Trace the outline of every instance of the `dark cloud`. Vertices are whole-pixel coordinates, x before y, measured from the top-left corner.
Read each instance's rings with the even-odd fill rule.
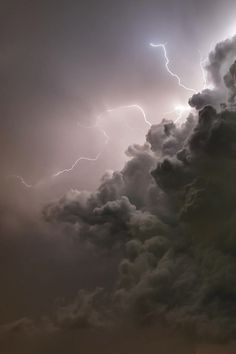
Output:
[[[193,95],[189,100],[189,104],[190,106],[195,108],[198,110],[202,109],[205,106],[209,104],[213,105],[211,106],[217,106],[217,108],[222,101],[223,103],[223,99],[224,99],[220,93],[218,91],[209,89],[205,89],[199,93]]]
[[[236,36],[225,40],[217,44],[215,48],[209,54],[205,68],[207,75],[207,80],[211,87],[212,88],[205,88],[202,92],[194,94],[189,100],[190,106],[195,108],[198,110],[202,109],[205,105],[211,105],[217,109],[230,105],[234,104],[235,94],[235,85],[234,81],[235,71],[235,65],[230,66],[234,60],[236,53]]]
[[[12,183],[1,185],[2,199],[0,209],[1,302],[0,351],[9,354],[78,352],[97,353],[153,352],[194,353],[192,338],[222,339],[235,337],[236,299],[235,188],[236,120],[235,105],[235,37],[217,45],[210,55],[206,66],[209,81],[214,87],[208,88],[190,98],[189,105],[200,111],[191,114],[181,127],[168,119],[152,126],[147,134],[145,144],[132,144],[126,151],[128,160],[120,171],[105,173],[98,188],[92,192],[73,190],[44,208],[43,216],[50,226],[45,226],[43,220],[35,222],[34,207],[57,192],[39,190],[37,195],[25,190],[21,193]],[[96,156],[97,149],[103,142],[103,135],[95,129],[89,140],[81,127],[79,136],[74,124],[78,121],[89,126],[94,123],[98,113],[117,104],[138,102],[150,107],[149,118],[160,121],[151,111],[165,111],[172,95],[176,96],[176,87],[164,68],[162,53],[152,57],[152,62],[147,61],[147,48],[142,45],[150,39],[167,41],[171,44],[168,48],[178,55],[176,44],[182,56],[185,46],[190,50],[178,71],[188,78],[188,65],[198,44],[194,39],[199,30],[194,28],[189,10],[194,9],[194,19],[198,12],[209,28],[209,13],[212,18],[216,8],[207,0],[202,11],[202,5],[194,1],[179,3],[139,2],[134,5],[132,1],[85,3],[64,0],[55,2],[41,1],[38,5],[25,0],[18,6],[14,1],[2,2],[2,49],[0,58],[1,88],[1,145],[4,152],[2,168],[4,172],[19,170],[19,174],[37,179],[39,175],[49,175],[70,163],[68,157],[73,148],[76,158],[86,142],[86,156]],[[119,147],[116,152],[108,146],[104,155],[107,165],[100,161],[94,169],[79,168],[81,176],[71,185],[88,186],[108,165],[117,166]],[[188,334],[192,345],[187,345],[173,339],[176,329]],[[130,120],[137,119],[131,128],[144,130],[135,113]],[[124,138],[114,126],[111,132],[119,142]],[[180,89],[178,99],[184,100],[188,92]],[[156,78],[153,74],[157,69],[160,90],[156,92]],[[177,18],[184,24],[178,31],[175,22]],[[129,130],[123,142],[131,141]],[[177,36],[171,45],[174,29]],[[198,84],[199,69],[194,75]],[[232,6],[223,6],[232,12]],[[167,333],[163,333],[166,324],[168,328]],[[156,65],[157,57],[161,65]]]
[[[213,97],[205,95],[205,107],[195,116],[191,114],[182,126],[177,126],[171,121],[163,120],[160,124],[152,126],[147,135],[147,143],[143,146],[133,146],[128,149],[129,160],[122,171],[105,175],[100,186],[96,192],[87,194],[75,191],[69,193],[59,201],[48,206],[44,212],[47,219],[72,224],[77,228],[79,236],[103,249],[121,247],[124,257],[120,264],[118,278],[114,284],[115,288],[110,296],[111,300],[110,311],[118,311],[120,317],[129,318],[142,324],[155,322],[161,319],[198,335],[220,339],[234,337],[236,329],[236,281],[235,277],[236,267],[236,246],[234,234],[235,206],[236,195],[234,186],[236,175],[236,113],[229,107],[222,110],[217,110],[211,106]],[[208,69],[214,78],[214,82],[218,84],[218,75],[229,53],[234,50],[234,39],[216,46],[215,51],[210,54],[210,63]],[[234,94],[234,64],[224,79],[227,88]]]
[[[230,68],[228,72],[224,77],[224,82],[226,86],[229,90],[229,102],[233,103],[235,102],[236,92],[235,80],[236,68],[236,61],[235,61]]]
[[[210,52],[208,62],[206,66],[207,72],[208,72],[210,81],[214,84],[215,87],[219,87],[222,83],[222,79],[224,74],[222,71],[227,70],[227,65],[233,60],[231,59],[235,57],[236,51],[236,36],[233,37],[225,40],[217,44],[213,51]]]

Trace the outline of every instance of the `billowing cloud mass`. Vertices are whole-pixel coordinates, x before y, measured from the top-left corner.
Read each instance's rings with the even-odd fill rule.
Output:
[[[234,103],[235,93],[235,85],[234,81],[235,73],[235,67],[234,65],[229,69],[230,65],[234,64],[235,59],[236,51],[236,36],[228,39],[217,44],[213,51],[211,51],[209,55],[207,64],[205,66],[206,71],[208,80],[211,84],[211,88],[206,88],[200,93],[194,94],[189,101],[190,106],[194,107],[198,110],[202,108],[206,105],[211,105],[218,109],[223,105],[231,103],[232,104]]]
[[[97,191],[92,193],[73,190],[58,201],[47,206],[44,210],[44,216],[48,222],[68,223],[72,225],[80,238],[95,245],[99,249],[111,251],[119,247],[123,254],[114,288],[109,297],[110,318],[129,319],[141,323],[150,323],[163,320],[189,330],[198,335],[225,338],[235,336],[236,326],[236,240],[235,236],[236,204],[236,113],[234,109],[236,90],[235,83],[236,67],[233,59],[236,54],[236,36],[221,43],[210,53],[207,68],[210,81],[215,87],[196,94],[190,100],[190,105],[200,110],[190,115],[181,126],[175,125],[172,121],[164,120],[159,124],[151,127],[146,137],[146,143],[142,146],[135,145],[128,148],[127,154],[130,158],[122,170],[105,174]],[[86,301],[82,306],[83,311],[76,310],[66,320],[64,311],[63,323],[76,324],[86,324],[96,321],[101,323],[101,312],[93,311]],[[89,315],[89,319],[84,319],[84,313]]]
[[[46,206],[43,211],[44,219],[50,223],[69,225],[69,230],[73,229],[79,239],[93,247],[98,253],[102,254],[119,255],[120,261],[117,271],[114,276],[112,289],[80,290],[72,302],[58,302],[54,313],[35,321],[25,317],[0,328],[0,340],[5,339],[13,334],[23,334],[29,337],[36,336],[61,335],[75,329],[108,328],[121,324],[152,325],[166,324],[203,338],[226,339],[234,338],[236,330],[236,190],[235,186],[236,174],[236,115],[235,106],[236,88],[235,84],[236,66],[234,60],[236,53],[236,36],[217,45],[214,51],[210,53],[207,66],[210,82],[215,86],[211,89],[206,89],[190,98],[190,105],[196,108],[181,126],[165,119],[160,123],[151,127],[147,134],[144,145],[134,145],[129,147],[126,152],[129,159],[121,171],[109,171],[105,173],[98,188],[95,192],[72,190],[60,199]]]

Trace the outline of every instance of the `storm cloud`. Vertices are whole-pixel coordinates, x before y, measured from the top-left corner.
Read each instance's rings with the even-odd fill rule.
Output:
[[[218,43],[215,47],[210,53],[207,59],[203,65],[206,72],[206,78],[208,83],[207,87],[210,83],[210,88],[206,87],[202,92],[194,94],[189,101],[190,106],[194,107],[198,110],[202,108],[208,104],[214,106],[217,110],[223,105],[232,105],[234,102],[235,94],[234,79],[235,67],[236,66],[232,65],[235,59],[236,51],[236,36],[235,36]]]
[[[146,143],[142,146],[131,146],[128,150],[129,160],[121,171],[105,175],[99,188],[93,193],[72,191],[58,201],[44,208],[44,215],[47,221],[72,224],[77,231],[79,237],[95,245],[100,249],[112,250],[117,247],[122,248],[123,258],[120,263],[118,277],[114,282],[114,288],[111,294],[111,311],[118,311],[120,318],[127,319],[143,324],[157,322],[162,320],[203,337],[222,338],[233,338],[236,330],[236,277],[236,243],[235,239],[236,197],[235,187],[236,169],[236,113],[233,109],[234,98],[231,79],[235,74],[235,65],[230,66],[224,80],[226,96],[230,90],[231,106],[227,101],[223,108],[218,110],[210,105],[212,101],[206,98],[205,107],[195,114],[191,114],[182,125],[178,126],[171,121],[163,120],[160,124],[152,126],[147,134]],[[210,54],[208,70],[215,84],[219,85],[219,73],[228,55],[233,53],[235,38],[217,45],[215,50]]]
[[[187,86],[200,87],[202,81],[197,49],[204,53],[204,46],[221,34],[235,6],[231,0],[225,2],[206,0],[203,7],[198,1],[140,1],[101,2],[49,1],[17,3],[13,1],[2,1],[2,48],[0,60],[2,103],[1,125],[2,169],[0,215],[1,300],[0,305],[0,351],[7,354],[66,353],[149,353],[196,354],[195,345],[206,339],[215,341],[234,340],[236,328],[236,281],[235,202],[236,146],[235,77],[236,37],[219,42],[205,61],[207,80],[204,90],[190,97],[191,113],[181,125],[165,118],[173,117],[176,112],[165,114],[175,104],[183,108],[189,94],[165,69],[163,52],[149,47],[149,41],[166,43],[171,68]],[[69,167],[80,155],[92,157],[104,146],[103,127],[111,138],[97,163],[82,161],[73,172],[46,180],[57,171]],[[108,114],[107,109],[128,104],[141,104],[150,122],[155,122],[147,132],[140,112],[122,110]],[[39,180],[46,181],[37,188],[27,189],[16,180],[4,177],[15,173],[21,175],[32,185]],[[199,349],[198,353],[223,353],[217,349]],[[102,128],[91,127],[97,122]],[[232,343],[230,354],[236,351]],[[38,212],[45,205],[39,218]],[[98,187],[97,180],[103,174]]]

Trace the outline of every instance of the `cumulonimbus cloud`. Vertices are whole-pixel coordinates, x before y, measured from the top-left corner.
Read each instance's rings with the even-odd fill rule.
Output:
[[[94,326],[102,326],[113,321],[128,319],[143,324],[164,320],[173,325],[183,327],[201,336],[205,335],[220,338],[232,338],[236,331],[236,237],[235,233],[236,219],[236,112],[234,108],[236,66],[229,61],[236,52],[236,37],[217,45],[214,51],[210,54],[207,69],[214,85],[214,89],[207,89],[191,98],[189,103],[198,110],[187,118],[186,122],[179,126],[167,120],[152,126],[148,132],[144,146],[135,145],[128,148],[127,153],[130,159],[121,171],[107,172],[103,177],[100,185],[95,192],[83,192],[72,190],[59,200],[45,207],[43,211],[44,218],[49,222],[64,223],[72,225],[80,238],[95,245],[96,249],[111,252],[119,247],[122,255],[117,277],[114,281],[114,288],[110,293],[105,295],[98,289],[91,293],[81,292],[71,305],[59,307],[52,328],[66,328]],[[106,296],[106,307],[102,296]]]
[[[124,251],[114,289],[111,295],[111,304],[121,315],[142,323],[163,319],[190,328],[197,334],[228,337],[233,336],[236,330],[236,239],[235,230],[236,208],[236,191],[235,187],[236,171],[236,113],[234,109],[236,67],[229,63],[226,72],[221,72],[231,56],[236,54],[236,38],[217,44],[215,50],[209,55],[208,72],[216,88],[194,95],[190,100],[190,104],[201,111],[190,115],[182,126],[176,126],[173,122],[165,120],[149,129],[144,146],[130,146],[127,152],[130,159],[121,171],[104,175],[99,189],[93,193],[72,191],[58,201],[47,206],[44,210],[44,215],[47,221],[71,223],[78,231],[78,236],[94,244],[99,248],[110,249],[119,246]],[[227,97],[225,105],[221,105],[223,97]]]

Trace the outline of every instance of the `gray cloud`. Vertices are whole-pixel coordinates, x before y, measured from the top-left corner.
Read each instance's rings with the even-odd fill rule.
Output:
[[[57,224],[52,236],[47,230],[47,240],[41,244],[42,234],[31,223],[20,227],[20,221],[12,213],[13,207],[6,208],[5,199],[1,204],[1,219],[4,223],[4,243],[1,238],[2,278],[7,290],[2,288],[1,308],[4,314],[1,321],[10,323],[2,326],[0,331],[1,349],[4,353],[45,353],[45,344],[50,353],[63,353],[73,346],[83,352],[98,352],[97,340],[104,337],[103,352],[126,352],[119,347],[127,333],[107,347],[111,332],[96,337],[96,331],[113,328],[111,324],[153,324],[153,330],[157,322],[208,338],[234,338],[235,334],[235,163],[235,120],[234,103],[235,97],[234,66],[235,38],[217,46],[210,56],[207,69],[209,78],[214,84],[214,89],[207,89],[191,98],[189,104],[201,112],[192,114],[181,127],[166,120],[149,128],[145,145],[132,145],[126,151],[129,160],[121,170],[105,174],[98,189],[93,192],[70,191],[62,198],[46,207],[42,213],[47,222]],[[194,27],[189,11],[194,5],[192,1],[181,5],[166,1],[161,7],[157,1],[146,12],[141,2],[134,7],[132,2],[117,3],[99,2],[92,14],[89,2],[85,7],[77,3],[68,9],[68,2],[60,0],[55,8],[50,2],[42,2],[32,10],[33,5],[26,1],[18,7],[4,33],[2,54],[0,59],[2,78],[2,149],[5,153],[3,170],[11,170],[13,159],[17,164],[19,172],[34,179],[67,164],[70,153],[67,141],[80,142],[81,146],[74,145],[76,156],[82,145],[83,131],[80,138],[73,125],[77,120],[92,125],[97,114],[106,107],[134,100],[155,112],[158,95],[158,110],[165,111],[172,93],[176,96],[174,81],[170,78],[168,85],[162,85],[169,77],[163,69],[163,56],[158,53],[146,67],[147,51],[142,44],[151,36],[166,39],[177,58],[178,52],[173,43],[177,43],[182,56],[183,51],[182,42],[176,39],[183,37],[183,42],[195,50]],[[157,341],[162,351],[161,341],[156,339],[156,329],[151,341],[140,342],[147,327],[141,325],[141,330],[130,346],[132,352],[156,352]],[[81,167],[79,176],[72,185],[86,186],[107,167],[101,162],[94,170]],[[202,13],[202,5],[196,2],[194,10],[201,10],[199,19],[206,15],[206,28],[209,29],[209,12],[212,17],[213,7],[207,0]],[[176,20],[165,21],[171,8],[184,26],[171,44]],[[86,155],[94,155],[96,139],[102,138],[94,131]],[[64,294],[66,298],[49,315],[49,308],[55,298]],[[117,159],[109,145],[104,158],[108,165]],[[187,63],[192,61],[192,50],[190,59],[185,56],[184,66],[178,71],[188,78]],[[160,62],[158,76],[161,89],[157,93],[155,75],[157,58]],[[27,351],[21,341],[30,337],[35,344]],[[4,23],[8,21],[14,0],[2,15]],[[158,21],[150,19],[148,12],[160,14]],[[70,295],[82,287],[90,290],[81,290],[73,300]],[[9,183],[13,201],[16,199],[14,187]],[[12,338],[19,340],[19,346],[11,347]],[[25,203],[26,195],[24,190],[18,198]],[[88,251],[77,238],[92,246]],[[184,99],[186,91],[179,90],[180,100]],[[174,23],[174,27],[168,26],[169,34],[165,32],[167,23]],[[26,207],[32,209],[34,195]],[[46,308],[47,317],[38,319]],[[7,336],[9,340],[3,350],[2,344]],[[104,285],[105,291],[91,288]],[[170,353],[179,352],[174,344]],[[191,352],[180,345],[180,352]],[[49,336],[57,345],[48,344]],[[172,339],[172,333],[168,334],[166,343]],[[223,5],[233,13],[232,6]],[[152,340],[156,347],[149,350]],[[51,146],[54,138],[59,144]],[[34,154],[28,156],[29,146]],[[198,83],[199,71],[194,75]],[[156,22],[163,23],[156,29]],[[10,240],[13,234],[18,240]],[[25,316],[15,322],[11,320]],[[125,139],[130,141],[130,133]]]
[[[235,83],[235,64],[231,65],[235,59],[236,51],[236,36],[225,40],[217,44],[215,48],[210,52],[205,68],[207,75],[208,83],[210,83],[213,88],[206,88],[201,92],[194,94],[189,100],[190,106],[195,108],[198,110],[202,109],[205,105],[211,105],[217,109],[224,108],[227,106],[234,104],[236,94]]]
[[[213,86],[219,87],[222,83],[222,79],[224,75],[222,71],[226,69],[227,71],[227,67],[232,60],[235,56],[236,52],[236,36],[233,37],[218,43],[215,47],[213,51],[210,52],[207,65],[206,66],[207,71],[210,77],[209,76],[210,81],[215,85]]]
[[[160,124],[152,126],[147,135],[147,143],[143,146],[133,146],[128,149],[129,160],[122,171],[105,175],[97,192],[86,194],[74,190],[57,202],[48,206],[44,212],[48,221],[70,222],[77,228],[79,236],[104,249],[120,246],[123,251],[123,259],[120,264],[118,277],[111,295],[111,312],[118,309],[119,314],[141,323],[153,323],[162,319],[202,337],[233,338],[236,328],[235,314],[236,286],[235,272],[236,268],[235,256],[236,244],[234,239],[235,201],[236,197],[234,185],[236,174],[235,162],[236,152],[236,113],[229,107],[218,111],[211,106],[212,97],[210,92],[209,97],[205,96],[205,106],[196,116],[192,115],[179,127],[170,121],[163,120]],[[211,65],[207,68],[218,85],[217,76],[225,60],[235,47],[233,39],[216,46],[215,51],[209,55]],[[224,79],[227,88],[234,94],[234,64]]]

